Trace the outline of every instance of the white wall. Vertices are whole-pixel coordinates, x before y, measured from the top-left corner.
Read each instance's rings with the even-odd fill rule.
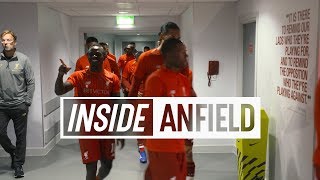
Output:
[[[43,6],[39,6],[38,12],[39,14],[38,18],[39,20],[39,45],[40,53],[41,69],[41,73],[43,80],[42,93],[43,91],[43,99],[44,103],[45,103],[56,97],[54,90],[54,86],[57,74],[58,67],[61,65],[59,59],[63,59],[67,64],[71,57],[70,46],[70,39],[69,41],[70,33],[70,28],[69,26],[71,19],[70,17]]]
[[[35,75],[36,87],[32,106],[30,107],[30,111],[28,119],[27,146],[27,155],[44,155],[52,148],[54,143],[49,146],[45,146],[59,131],[57,124],[59,120],[59,99],[54,92],[54,85],[60,63],[59,58],[64,59],[66,63],[70,63],[71,55],[70,41],[71,33],[71,18],[55,11],[35,3],[0,3],[0,16],[3,17],[0,26],[0,30],[11,29],[17,33],[18,39],[17,50],[22,52],[30,58]],[[9,131],[10,138],[15,141],[14,132],[10,124]],[[4,151],[0,151],[0,156],[5,155]],[[12,13],[13,10],[20,13]]]
[[[170,16],[158,16],[154,17],[135,17],[135,26],[134,30],[130,29],[120,29],[116,27],[116,17],[72,17],[72,34],[71,38],[72,44],[72,48],[71,53],[73,63],[84,53],[83,47],[84,41],[83,33],[95,33],[99,32],[110,33],[112,34],[120,31],[125,32],[146,32],[151,33],[149,32],[154,32],[158,33],[160,30],[160,26],[165,23],[169,21],[175,22],[179,24],[179,18]]]
[[[193,37],[193,16],[193,5],[191,5],[181,16],[181,40],[183,41],[187,48],[187,52],[189,57],[188,59],[190,68],[193,69],[193,43],[192,45]]]
[[[70,39],[71,33],[71,19],[70,17],[41,5],[38,6],[39,36],[39,44],[40,56],[41,68],[42,88],[42,92],[44,115],[44,127],[45,145],[51,139],[59,132],[57,123],[60,121],[59,114],[59,102],[57,97],[54,91],[54,87],[55,81],[57,76],[58,68],[61,64],[59,60],[60,58],[64,60],[66,64],[70,64],[69,60],[71,59],[71,43]]]
[[[181,23],[182,39],[187,45],[188,50],[191,69],[193,70],[193,86],[198,96],[205,97],[229,97],[236,96],[237,78],[236,71],[237,73],[237,42],[235,29],[237,28],[236,21],[236,3],[195,3],[181,15]],[[195,150],[201,152],[226,152],[230,153],[234,151],[235,140],[219,140],[221,139],[203,140],[195,140]],[[207,79],[208,63],[209,60],[216,60],[220,61],[219,75],[217,77],[216,81],[212,81],[211,87],[208,87],[208,77]]]
[[[0,14],[1,20],[0,27],[0,31],[3,31],[5,29],[12,29],[17,35],[17,50],[27,55],[30,59],[34,71],[35,79],[35,91],[32,105],[29,110],[28,120],[27,139],[27,148],[43,147],[42,107],[41,94],[41,84],[40,71],[39,52],[38,45],[39,47],[38,26],[38,22],[37,5],[34,3],[0,3]],[[15,139],[12,127],[10,127],[9,132],[11,138]]]
[[[316,74],[316,57],[318,24],[318,0],[307,0],[303,1],[297,0],[259,0],[240,0],[238,4],[238,20],[257,14],[257,58],[257,95],[261,97],[262,106],[265,108],[267,113],[270,118],[269,133],[269,179],[281,180],[283,179],[298,180],[312,179],[313,132],[314,128],[313,121],[313,112],[314,94]],[[307,104],[299,103],[293,100],[277,95],[277,87],[282,85],[282,77],[279,72],[281,56],[284,56],[284,47],[276,46],[276,37],[281,35],[281,25],[289,24],[286,18],[286,14],[309,8],[311,9],[311,23],[309,51],[308,80],[308,94],[312,98],[307,100]]]
[[[193,30],[193,70],[195,75],[194,80],[194,87],[199,96],[236,96],[236,72],[237,68],[235,62],[237,57],[236,54],[236,36],[235,31],[236,27],[236,7],[234,3],[194,3],[194,21],[193,26],[195,27]],[[208,77],[207,79],[208,63],[209,60],[216,60],[220,61],[219,74],[216,81],[213,81],[211,87],[208,87]]]

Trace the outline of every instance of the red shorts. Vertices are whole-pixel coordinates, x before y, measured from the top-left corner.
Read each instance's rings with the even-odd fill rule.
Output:
[[[82,159],[83,163],[85,164],[98,161],[98,160],[103,159],[113,160],[115,156],[115,140],[113,139],[87,139],[80,139],[79,141]]]
[[[186,156],[184,152],[179,153],[157,152],[148,151],[149,163],[145,173],[145,180],[168,180],[172,179],[177,180],[185,180],[186,178],[186,164],[187,166],[186,159],[185,155]]]

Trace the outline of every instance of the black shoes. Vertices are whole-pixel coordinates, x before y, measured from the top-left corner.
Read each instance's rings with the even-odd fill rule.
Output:
[[[11,160],[11,169],[14,169],[14,163],[15,153],[14,152],[10,154]]]
[[[24,172],[22,166],[19,166],[15,167],[14,177],[16,178],[20,178],[24,177]]]

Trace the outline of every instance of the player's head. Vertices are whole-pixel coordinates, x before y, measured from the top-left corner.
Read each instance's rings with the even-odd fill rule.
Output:
[[[109,54],[109,47],[108,43],[102,42],[98,43],[103,47],[106,52],[106,54]]]
[[[173,38],[180,39],[180,29],[178,25],[176,23],[172,22],[169,22],[165,23],[165,24],[161,26],[159,34],[159,38],[160,42],[166,40],[164,39]]]
[[[88,37],[86,40],[86,45],[85,43],[86,49],[90,49],[88,48],[91,47],[93,43],[98,43],[98,42],[97,38],[93,37]]]
[[[92,43],[88,50],[87,55],[88,55],[88,59],[90,64],[90,70],[94,72],[101,71],[103,70],[103,61],[104,61],[106,56],[106,52],[100,44],[96,43]]]
[[[173,38],[169,38],[164,41],[160,49],[164,59],[164,63],[167,68],[171,69],[180,70],[186,67],[188,63],[187,60],[188,54],[187,56],[186,47],[179,39]]]
[[[149,46],[145,46],[144,48],[144,52],[151,50],[150,49],[150,47]]]
[[[133,48],[136,48],[136,43],[135,42],[131,42],[128,44],[133,46]]]
[[[135,48],[132,44],[128,44],[125,48],[126,49],[124,49],[126,54],[131,55],[135,55],[133,54],[135,49]]]
[[[143,52],[142,51],[137,51],[135,54],[135,58],[137,62],[140,56]]]

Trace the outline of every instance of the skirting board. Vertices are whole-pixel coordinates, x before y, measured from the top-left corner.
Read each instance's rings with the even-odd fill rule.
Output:
[[[236,147],[232,145],[228,145],[210,146],[201,145],[197,145],[193,147],[193,153],[229,153],[237,155],[236,154]],[[43,148],[27,148],[26,153],[27,156],[45,156],[60,140],[60,133],[59,133]],[[0,149],[0,157],[7,157],[10,155],[3,150],[3,149]]]
[[[28,148],[27,146],[26,152],[26,156],[44,156],[49,152],[50,152],[52,148],[54,148],[56,144],[60,141],[60,133],[59,132],[45,147],[33,148]],[[1,148],[0,151],[0,157],[9,157],[9,154],[5,152],[3,148]]]

